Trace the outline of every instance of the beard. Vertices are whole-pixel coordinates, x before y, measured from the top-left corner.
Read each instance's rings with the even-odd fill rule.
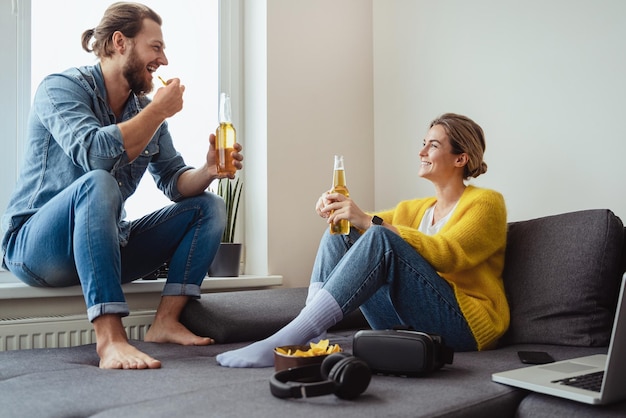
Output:
[[[137,95],[141,96],[149,93],[152,91],[153,87],[152,81],[145,78],[146,66],[140,61],[136,52],[133,48],[123,69],[123,74],[127,81],[132,92]]]

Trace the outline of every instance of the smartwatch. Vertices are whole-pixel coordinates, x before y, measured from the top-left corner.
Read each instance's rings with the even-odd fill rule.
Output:
[[[382,225],[383,223],[383,219],[379,217],[374,215],[371,221],[372,224],[377,225]]]

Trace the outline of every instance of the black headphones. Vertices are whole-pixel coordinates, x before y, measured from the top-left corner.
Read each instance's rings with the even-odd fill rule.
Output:
[[[312,365],[292,368],[276,372],[270,379],[270,391],[277,398],[305,398],[329,394],[333,394],[342,399],[354,399],[366,390],[371,380],[371,372],[367,363],[351,355],[344,353],[334,353],[325,358],[321,365]]]

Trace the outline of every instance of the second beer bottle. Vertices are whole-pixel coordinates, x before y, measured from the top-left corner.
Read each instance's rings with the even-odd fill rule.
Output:
[[[219,126],[216,133],[216,140],[217,168],[218,174],[234,174],[236,171],[231,154],[234,150],[234,144],[236,141],[236,132],[231,119],[231,107],[230,98],[226,93],[221,93],[219,104]]]
[[[346,184],[346,180],[343,156],[339,155],[335,155],[334,160],[333,187],[331,191],[333,193],[339,193],[349,198],[349,192]],[[347,220],[340,220],[339,222],[330,224],[330,233],[335,234],[348,235],[350,231],[350,222]]]

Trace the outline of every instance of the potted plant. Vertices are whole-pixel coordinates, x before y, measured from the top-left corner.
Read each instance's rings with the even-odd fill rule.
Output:
[[[226,206],[226,224],[219,249],[208,271],[209,276],[218,277],[235,277],[239,275],[242,244],[234,242],[239,208],[243,186],[243,182],[238,177],[232,180],[227,178],[219,180],[216,193],[224,199]]]

